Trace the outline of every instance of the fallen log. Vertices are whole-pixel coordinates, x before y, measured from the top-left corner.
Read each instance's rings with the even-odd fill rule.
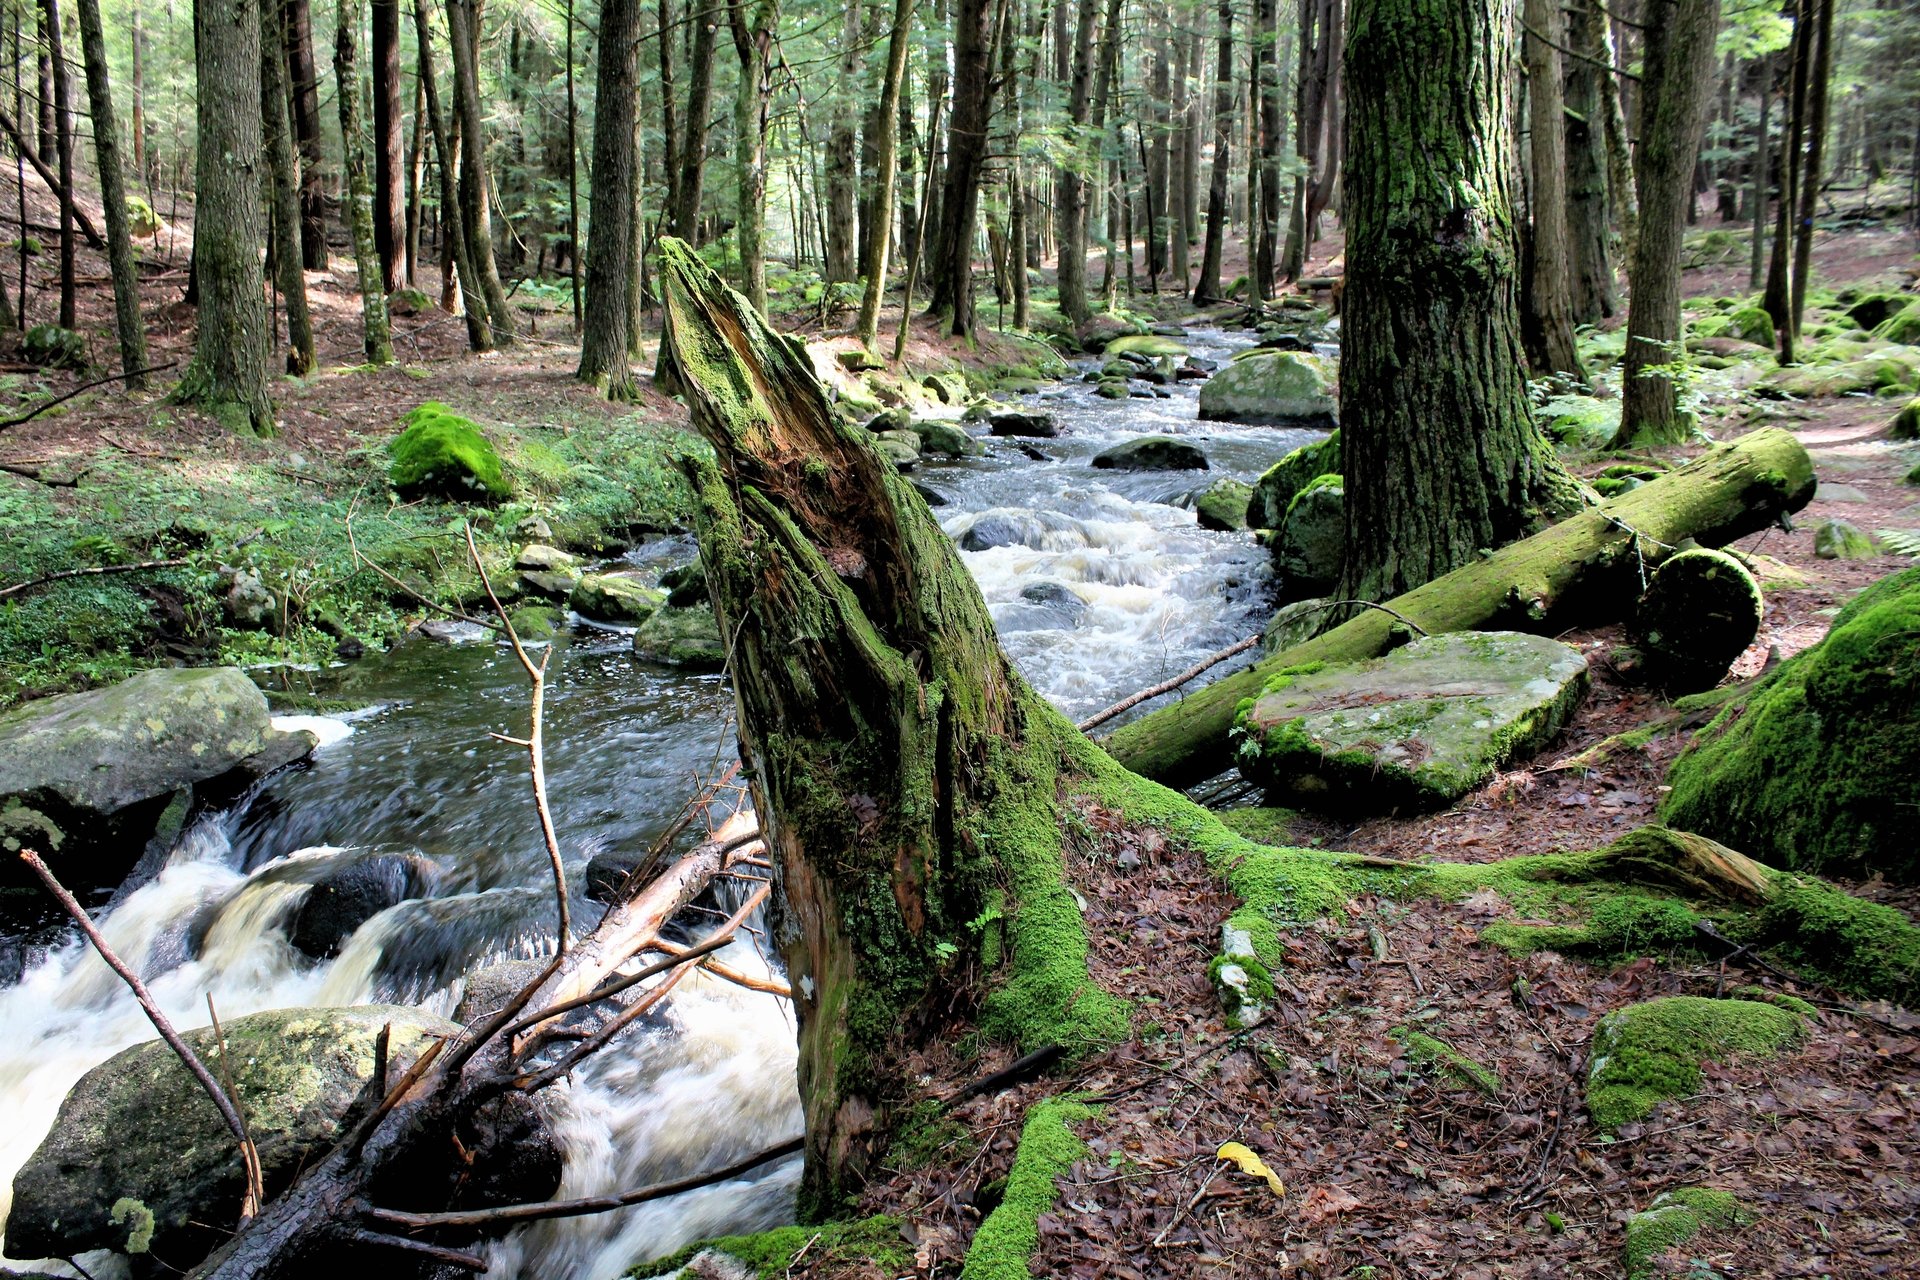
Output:
[[[1766,527],[1805,506],[1816,488],[1811,461],[1798,440],[1782,429],[1765,429],[1705,454],[1682,467],[1392,600],[1390,608],[1429,633],[1501,629],[1553,634],[1577,623],[1621,617],[1644,586],[1644,576],[1686,539],[1714,548]],[[1284,668],[1310,662],[1343,662],[1375,657],[1394,646],[1401,625],[1381,611],[1371,610],[1121,728],[1102,743],[1128,769],[1169,785],[1189,786],[1224,770],[1230,761],[1228,736],[1239,700],[1257,695],[1268,678]]]

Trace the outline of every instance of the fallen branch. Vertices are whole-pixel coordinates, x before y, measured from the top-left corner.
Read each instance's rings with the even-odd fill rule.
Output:
[[[763,979],[741,972],[712,959],[706,959],[699,966],[705,971],[724,980],[747,989],[790,999],[792,994],[790,985],[771,979]],[[649,947],[681,960],[691,957],[697,950],[657,938]]]
[[[363,564],[415,602],[432,611],[452,619],[498,631],[499,625],[446,607],[429,599],[359,550],[353,526],[353,522],[358,499],[358,494],[350,503],[345,519],[345,529],[349,542],[350,552],[356,564]]]
[[[252,1218],[264,1199],[259,1156],[233,1098],[224,1091],[203,1062],[173,1027],[138,976],[120,959],[90,919],[82,906],[53,874],[37,851],[22,849],[19,856],[30,867],[82,931],[105,964],[123,980],[162,1039],[204,1089],[239,1144],[248,1183],[240,1216],[242,1224]]]
[[[109,383],[126,380],[175,367],[179,361],[169,361],[164,363],[135,370],[118,373],[84,383],[61,395],[44,402],[23,414],[0,421],[0,431],[28,422],[45,412],[90,390]]]
[[[61,580],[81,577],[185,566],[189,562],[184,556],[120,565],[97,566],[64,570],[0,589],[0,599]]]
[[[54,196],[69,203],[75,220],[91,246],[105,253],[105,243],[82,206],[66,190],[52,170],[41,160],[35,147],[24,138],[18,126],[4,110],[0,108],[0,128],[10,135],[16,145],[16,154],[25,157]]]
[[[1168,680],[1137,693],[1080,722],[1076,727],[1084,733],[1138,705],[1182,686],[1223,661],[1252,649],[1259,643],[1260,637],[1256,635],[1244,639],[1229,647],[1206,657],[1200,662]]]

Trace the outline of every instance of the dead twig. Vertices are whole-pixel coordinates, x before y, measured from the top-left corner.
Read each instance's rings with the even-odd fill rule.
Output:
[[[1260,637],[1256,635],[1242,640],[1203,659],[1198,663],[1168,680],[1132,695],[1080,722],[1077,726],[1083,733],[1146,701],[1172,691],[1196,678],[1214,666],[1254,647],[1259,643]]]
[[[28,422],[45,412],[94,388],[114,382],[133,378],[175,367],[179,361],[170,361],[162,364],[116,374],[86,382],[67,392],[44,402],[23,414],[0,421],[0,431]]]
[[[358,547],[353,525],[358,499],[358,494],[350,503],[345,519],[345,529],[349,542],[350,552],[356,564],[363,564],[406,596],[426,608],[454,620],[470,623],[495,631],[500,630],[497,624],[443,606],[429,599],[362,552]]]

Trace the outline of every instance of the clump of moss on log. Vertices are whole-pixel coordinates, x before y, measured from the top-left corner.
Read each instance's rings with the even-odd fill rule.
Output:
[[[826,1223],[816,1226],[788,1226],[756,1234],[718,1238],[690,1245],[660,1260],[638,1264],[626,1273],[630,1278],[680,1277],[695,1257],[708,1252],[727,1256],[757,1280],[784,1280],[803,1253],[811,1264],[867,1262],[891,1275],[912,1270],[912,1253],[900,1233],[901,1220],[883,1214],[864,1219]]]

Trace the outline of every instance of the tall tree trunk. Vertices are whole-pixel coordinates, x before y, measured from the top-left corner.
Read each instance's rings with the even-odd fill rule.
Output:
[[[113,289],[121,365],[129,390],[144,387],[144,376],[135,376],[146,364],[146,344],[140,309],[136,268],[130,240],[125,187],[101,16],[98,0],[77,0],[77,9]]]
[[[1609,247],[1610,236],[1604,113],[1604,99],[1610,74],[1605,34],[1605,16],[1597,4],[1577,4],[1568,35],[1573,54],[1566,62],[1566,175],[1567,219],[1572,261],[1572,315],[1576,324],[1590,324],[1613,314],[1617,305],[1613,267]]]
[[[130,6],[131,79],[130,83],[131,141],[132,166],[136,184],[149,181],[149,161],[146,136],[144,67],[146,39],[138,0],[133,0]],[[277,53],[279,47],[277,32],[273,47]]]
[[[1079,0],[1072,51],[1072,69],[1068,95],[1068,146],[1056,177],[1055,228],[1058,295],[1061,313],[1075,328],[1087,322],[1091,315],[1086,283],[1088,174],[1097,163],[1088,135],[1091,108],[1095,33],[1101,0]]]
[[[1219,0],[1217,19],[1216,70],[1213,107],[1213,130],[1214,150],[1209,189],[1205,236],[1200,276],[1192,296],[1196,304],[1218,300],[1222,296],[1221,273],[1230,182],[1233,94],[1233,0]]]
[[[280,0],[264,0],[259,9],[260,37],[260,74],[264,156],[269,172],[273,263],[286,310],[289,350],[286,364],[287,372],[300,377],[312,372],[316,364],[314,337],[300,248],[299,174],[289,118],[287,72],[280,37],[282,18]]]
[[[369,178],[361,110],[361,81],[357,66],[356,49],[359,15],[357,0],[338,0],[335,52],[338,109],[342,134],[348,222],[352,233],[363,315],[363,349],[369,363],[381,367],[394,361],[381,258],[377,247],[373,187]]]
[[[1148,85],[1150,110],[1148,119],[1141,122],[1141,127],[1151,126],[1151,147],[1143,147],[1142,165],[1145,188],[1146,217],[1143,228],[1146,245],[1146,265],[1152,288],[1157,293],[1157,279],[1169,269],[1172,218],[1170,193],[1172,157],[1170,107],[1172,78],[1168,42],[1163,32],[1153,40],[1151,48],[1151,68]]]
[[[1759,64],[1759,106],[1754,143],[1749,203],[1751,232],[1748,289],[1758,291],[1763,285],[1767,218],[1772,162],[1770,152],[1769,115],[1774,89],[1773,64],[1770,56]]]
[[[77,326],[75,215],[74,150],[72,96],[57,0],[41,0],[52,70],[55,134],[55,144],[61,188],[59,193],[60,243],[59,272],[60,286],[59,325],[70,330]]]
[[[990,0],[954,0],[953,101],[947,138],[945,184],[935,245],[939,269],[932,273],[931,311],[950,316],[950,331],[956,336],[970,336],[974,330],[972,283],[973,244],[983,169],[986,163],[996,79],[992,72],[995,33],[994,8]]]
[[[59,151],[55,118],[57,97],[55,92],[51,48],[52,35],[49,30],[45,8],[43,4],[36,7],[37,47],[37,76],[38,158],[49,167],[57,167]]]
[[[404,122],[400,71],[399,0],[371,0],[371,33],[370,56],[372,82],[374,173],[373,189],[375,242],[382,269],[382,280],[388,294],[399,288],[410,273],[406,250]]]
[[[689,19],[694,26],[688,69],[688,97],[685,127],[685,139],[680,151],[681,171],[676,190],[676,202],[669,221],[673,234],[696,244],[700,242],[698,223],[708,144],[708,127],[711,110],[712,69],[717,19],[708,13],[697,16],[690,10]],[[690,0],[691,5],[702,0]]]
[[[180,402],[200,405],[227,429],[239,434],[272,435],[275,423],[267,386],[268,321],[263,274],[260,224],[262,155],[259,70],[260,24],[255,0],[199,0],[193,5],[197,84],[196,227],[193,268],[198,284],[198,312],[194,356],[175,393]]]
[[[892,209],[899,143],[897,125],[911,39],[911,22],[915,0],[895,0],[882,93],[875,119],[877,126],[873,203],[880,225],[867,241],[864,268],[866,280],[857,326],[859,341],[867,348],[874,347],[886,283],[891,238],[885,225]],[[911,307],[910,299],[903,304],[903,317]]]
[[[1623,404],[1617,444],[1677,443],[1686,439],[1694,424],[1679,402],[1680,387],[1673,371],[1686,360],[1680,332],[1680,253],[1687,206],[1692,202],[1691,176],[1710,95],[1720,0],[1665,0],[1649,5],[1635,174],[1639,208],[1638,240],[1629,273],[1630,302],[1622,376]]]
[[[1798,221],[1794,250],[1791,310],[1789,320],[1790,342],[1798,340],[1809,285],[1814,224],[1821,190],[1832,59],[1834,0],[1811,0],[1817,7],[1815,46],[1807,87],[1808,105],[1806,155],[1800,172]]]
[[[424,89],[430,130],[435,145],[440,195],[439,218],[448,257],[455,266],[451,277],[457,283],[471,351],[479,352],[494,350],[494,339],[460,211],[456,174],[459,164],[458,151],[439,94],[432,53],[432,30],[427,0],[413,0],[420,79]]]
[[[1346,19],[1342,0],[1328,0],[1321,19],[1319,61],[1324,67],[1324,85],[1318,110],[1312,124],[1315,132],[1314,153],[1317,160],[1310,174],[1305,212],[1305,251],[1310,254],[1321,235],[1321,220],[1338,190],[1343,159],[1342,69]],[[1305,261],[1298,264],[1288,263],[1289,278],[1296,278]]]
[[[579,148],[577,134],[579,113],[577,99],[574,48],[575,15],[574,0],[567,0],[564,17],[566,26],[565,53],[566,120],[567,245],[573,324],[576,335],[583,334],[584,318],[578,168]],[[667,32],[661,31],[662,75],[667,79],[664,96],[669,105],[672,100]],[[670,157],[672,153],[672,117],[670,109],[667,114]],[[666,0],[662,0],[661,9],[663,17],[667,10]],[[669,159],[668,170],[670,175],[676,172]]]
[[[1538,376],[1564,375],[1581,384],[1587,379],[1575,347],[1566,183],[1567,156],[1562,122],[1565,116],[1559,46],[1565,43],[1561,25],[1559,0],[1524,0],[1525,23],[1532,33],[1524,40],[1532,182],[1530,201],[1531,234],[1524,332],[1530,361]]]
[[[637,49],[641,23],[639,0],[604,0],[601,10],[590,195],[592,219],[587,250],[586,308],[581,360],[577,374],[581,380],[603,385],[608,399],[631,402],[638,393],[630,365],[628,297],[632,290],[634,205]]]
[[[416,288],[419,261],[423,208],[426,153],[426,125],[423,86],[416,77],[413,130],[407,156],[406,206],[404,236],[405,285]]]
[[[735,173],[738,202],[736,232],[746,295],[763,315],[767,308],[764,244],[767,161],[766,140],[771,94],[772,61],[771,44],[779,13],[779,0],[730,0],[728,14],[740,68],[734,109]]]
[[[1520,338],[1517,256],[1508,182],[1514,163],[1510,111],[1514,87],[1514,0],[1464,6],[1449,0],[1355,0],[1344,59],[1348,89],[1347,254],[1341,369],[1342,386],[1369,389],[1342,404],[1342,472],[1346,479],[1346,545],[1341,596],[1380,601],[1427,582],[1577,506],[1579,491],[1532,420]]]
[[[671,0],[657,0],[657,52],[659,71],[662,148],[662,174],[665,184],[662,208],[664,230],[669,234],[678,234],[670,224],[679,203],[678,193],[682,163],[681,155],[682,135],[679,116],[674,46],[677,28]],[[569,63],[569,92],[572,92],[571,63]],[[571,49],[571,26],[567,48]]]
[[[329,262],[323,170],[323,148],[319,100],[318,66],[313,45],[310,0],[287,0],[282,11],[285,23],[284,39],[290,87],[294,134],[300,155],[301,189],[301,239],[304,267],[312,271],[326,270]]]
[[[1616,69],[1605,75],[1601,82],[1601,115],[1607,166],[1609,200],[1615,225],[1619,228],[1622,261],[1631,261],[1638,238],[1638,208],[1623,100],[1622,78]],[[1602,19],[1600,29],[1604,59],[1610,67],[1620,67],[1610,27]]]
[[[1254,37],[1256,91],[1259,102],[1259,161],[1260,194],[1258,224],[1251,264],[1252,296],[1261,302],[1272,296],[1278,262],[1280,227],[1280,157],[1283,144],[1281,93],[1277,36],[1277,10],[1274,0],[1256,0]],[[1311,12],[1317,0],[1299,0],[1304,12]]]
[[[1781,363],[1791,363],[1794,357],[1791,278],[1799,179],[1806,114],[1807,86],[1815,25],[1810,7],[1811,0],[1795,0],[1794,36],[1789,57],[1789,83],[1781,151],[1781,186],[1776,208],[1776,222],[1762,304],[1775,324]]]
[[[485,135],[479,96],[477,56],[477,9],[475,0],[448,0],[447,10],[455,102],[464,141],[460,156],[460,209],[464,233],[480,293],[468,293],[467,307],[484,306],[493,340],[499,346],[513,345],[517,336],[512,310],[499,276],[494,252],[485,161]]]
[[[857,83],[861,74],[861,4],[847,4],[844,15],[838,86],[826,148],[827,214],[825,229],[825,279],[828,283],[853,281],[857,273],[857,237],[856,190],[858,186],[856,120]]]

